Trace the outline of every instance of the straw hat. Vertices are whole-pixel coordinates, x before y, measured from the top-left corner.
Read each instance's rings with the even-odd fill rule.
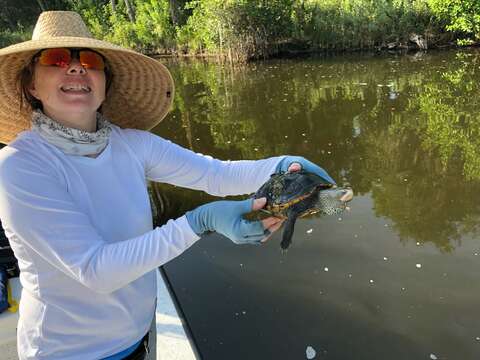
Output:
[[[102,108],[104,115],[117,125],[124,128],[151,129],[163,119],[169,110],[173,99],[174,89],[173,79],[165,66],[153,59],[133,51],[102,41],[93,38],[79,14],[67,11],[50,11],[41,13],[34,29],[32,40],[13,45],[0,50],[0,142],[6,143],[14,139],[19,132],[30,128],[31,111],[24,108],[20,110],[20,90],[17,83],[17,77],[22,68],[30,62],[33,55],[42,49],[60,47],[91,48],[102,54],[107,60],[113,74],[113,82]]]

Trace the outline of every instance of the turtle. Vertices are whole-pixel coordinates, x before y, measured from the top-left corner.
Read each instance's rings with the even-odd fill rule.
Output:
[[[282,172],[272,174],[269,180],[261,186],[253,196],[255,198],[259,198],[266,197],[267,201],[266,205],[259,211],[267,215],[285,219],[284,227],[282,235],[281,247],[284,251],[291,245],[295,223],[297,218],[315,214],[323,214],[330,215],[339,213],[346,209],[347,202],[351,200],[353,196],[353,191],[348,187],[338,187],[321,177],[313,173],[301,170],[294,172]]]

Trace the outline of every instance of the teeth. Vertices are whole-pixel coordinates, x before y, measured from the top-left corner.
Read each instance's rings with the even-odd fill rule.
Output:
[[[91,91],[89,87],[85,85],[79,85],[74,84],[70,85],[62,86],[62,90],[67,91],[82,91],[89,92]]]

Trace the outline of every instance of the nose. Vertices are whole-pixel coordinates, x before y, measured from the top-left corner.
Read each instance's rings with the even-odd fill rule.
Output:
[[[74,75],[82,75],[87,73],[87,70],[81,65],[80,61],[76,58],[73,58],[67,68],[67,74]]]

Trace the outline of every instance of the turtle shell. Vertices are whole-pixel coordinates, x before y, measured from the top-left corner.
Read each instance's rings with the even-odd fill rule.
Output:
[[[302,171],[296,172],[274,173],[269,180],[255,193],[254,198],[266,197],[267,203],[263,210],[272,215],[284,218],[288,216],[287,211],[290,207],[303,201],[316,194],[321,190],[330,188],[335,186],[316,174]]]

